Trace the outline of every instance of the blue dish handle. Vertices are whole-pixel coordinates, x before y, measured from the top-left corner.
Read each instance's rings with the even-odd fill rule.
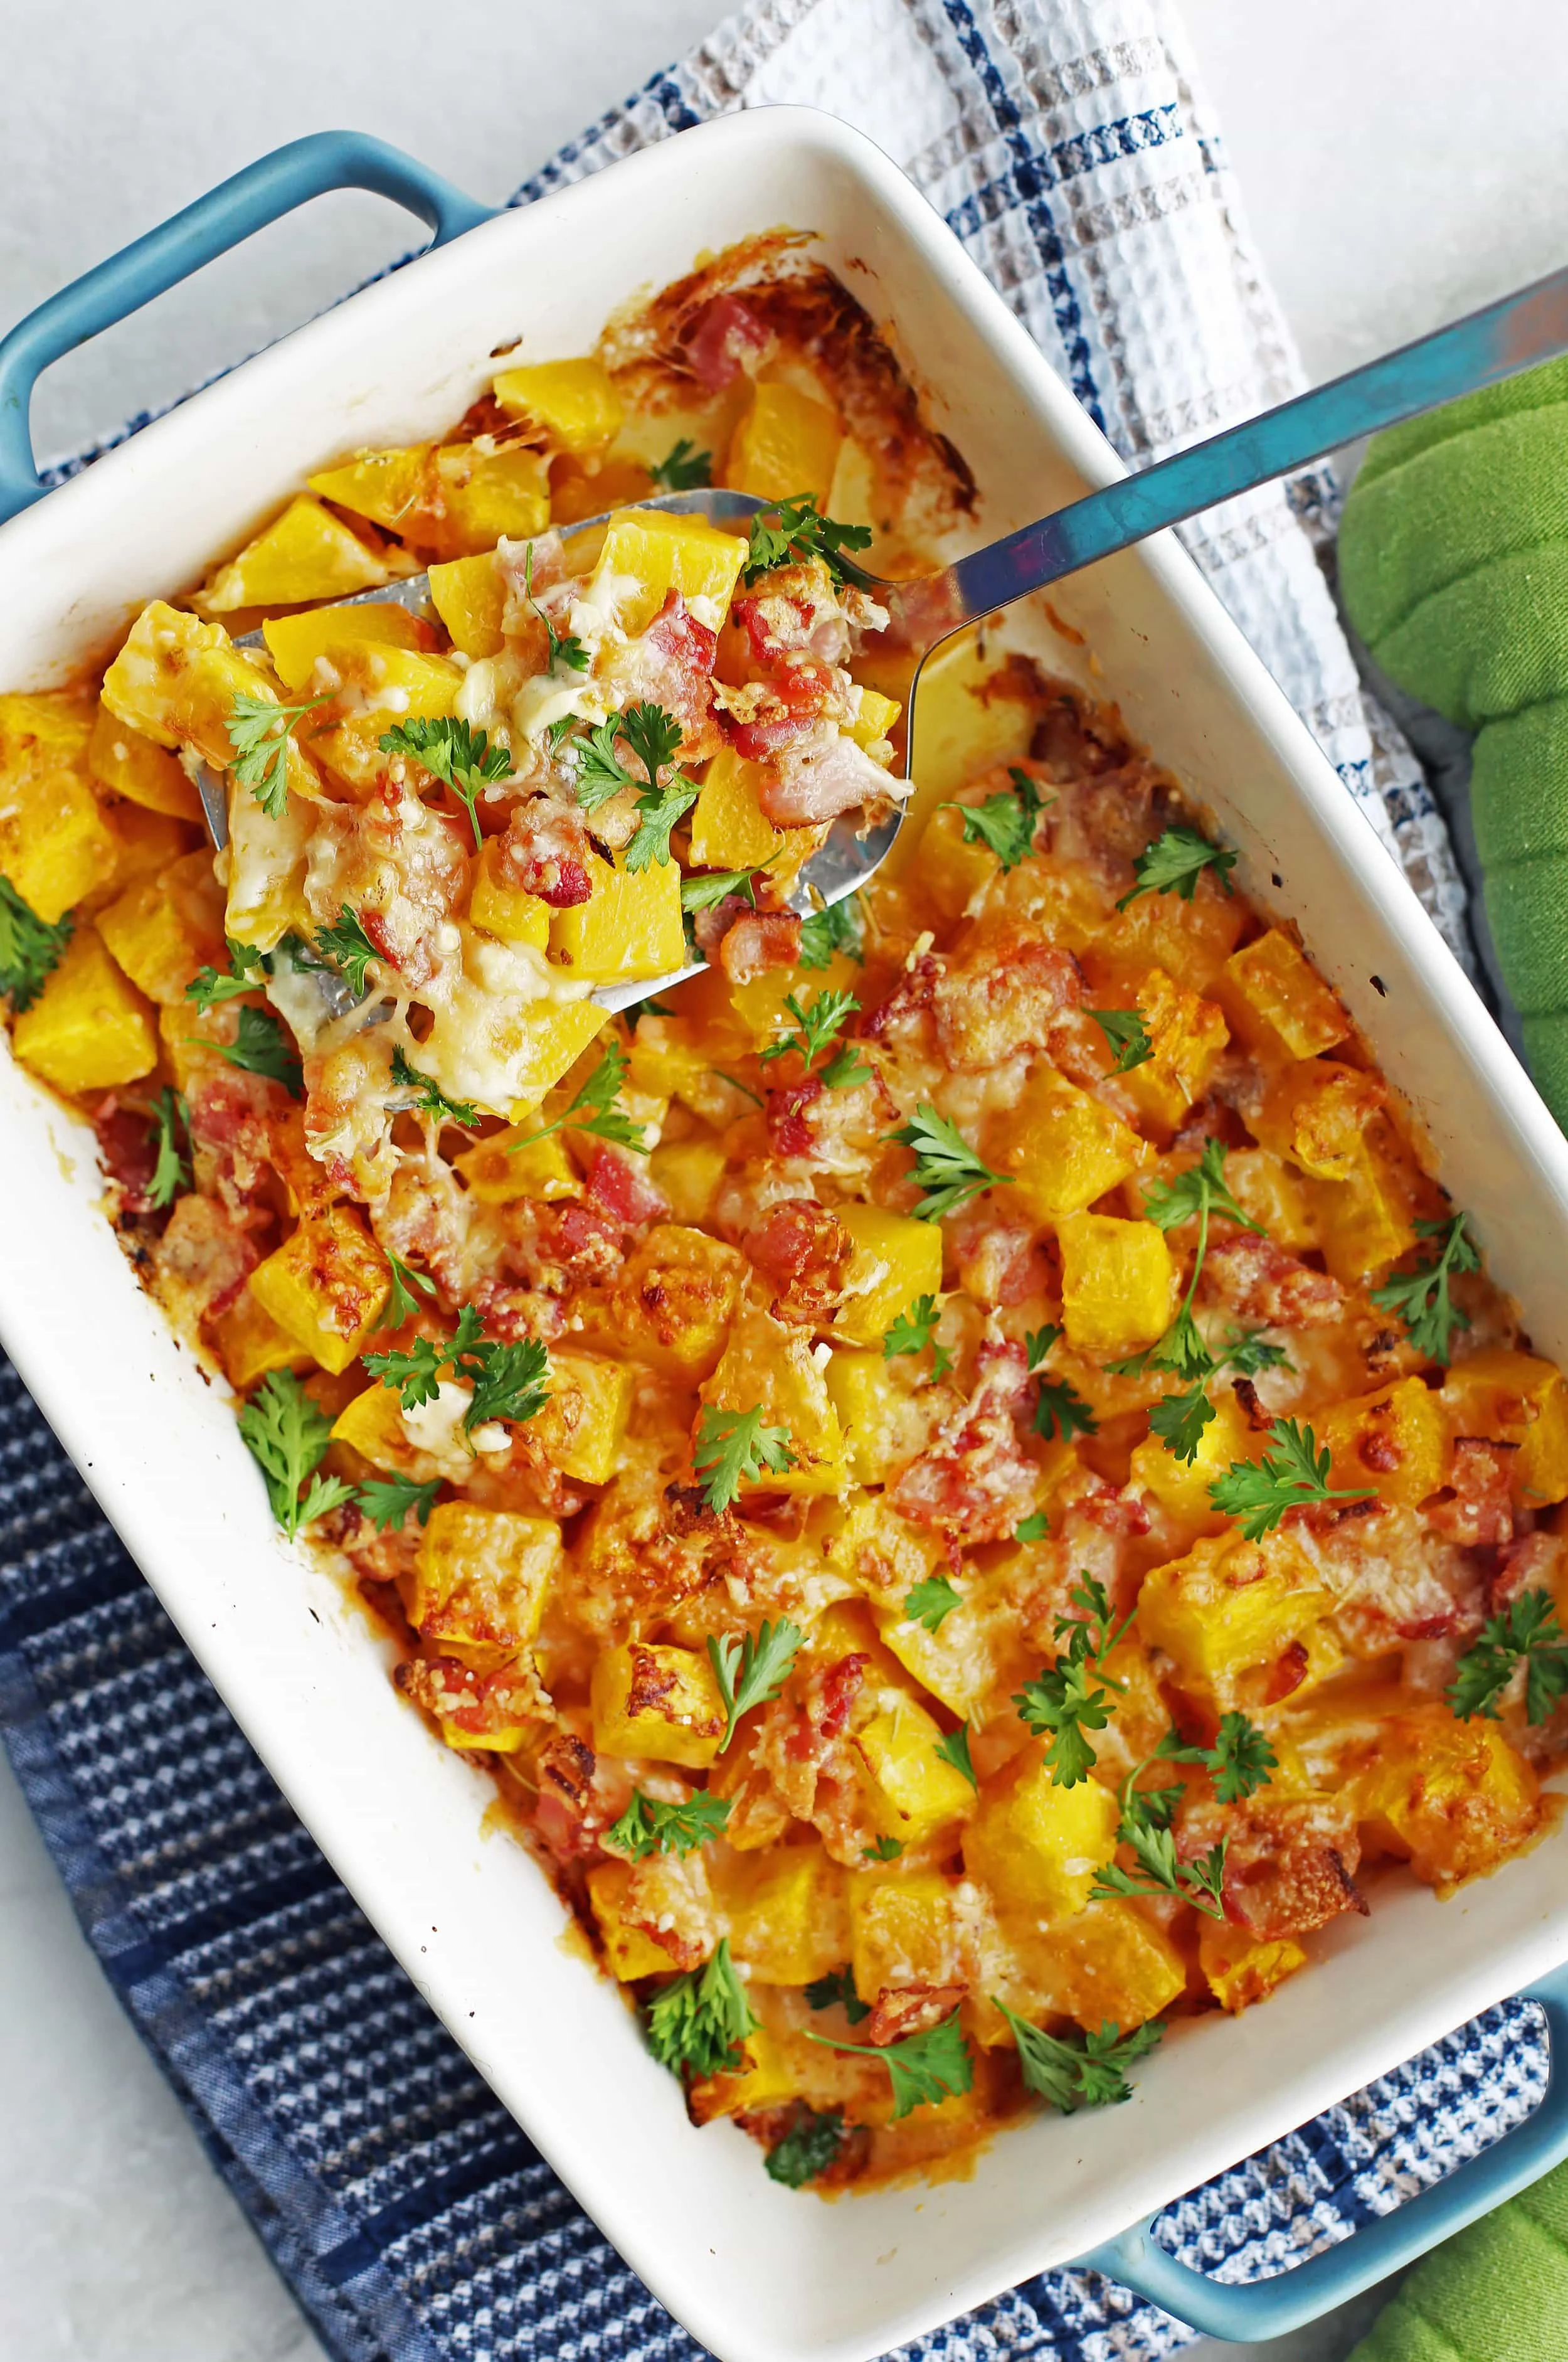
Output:
[[[387,196],[431,226],[436,247],[491,217],[491,211],[405,153],[376,138],[348,130],[316,133],[287,144],[247,167],[40,304],[0,341],[0,524],[43,495],[31,446],[28,412],[34,384],[42,369],[297,206],[321,194],[352,186]]]
[[[1241,2343],[1280,2337],[1339,2305],[1517,2194],[1568,2156],[1568,1968],[1566,1964],[1521,1996],[1540,2004],[1547,2020],[1550,2042],[1549,2081],[1545,2094],[1531,2117],[1481,2155],[1455,2168],[1443,2180],[1316,2257],[1263,2281],[1222,2283],[1186,2266],[1153,2238],[1154,2215],[1076,2259],[1074,2268],[1090,2268],[1126,2286],[1205,2334]]]

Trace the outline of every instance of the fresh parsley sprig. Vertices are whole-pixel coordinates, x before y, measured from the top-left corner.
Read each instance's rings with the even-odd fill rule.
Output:
[[[451,1337],[438,1341],[420,1336],[408,1347],[364,1356],[368,1373],[398,1392],[405,1411],[436,1400],[444,1372],[471,1386],[471,1396],[463,1422],[465,1433],[493,1418],[523,1424],[536,1417],[549,1398],[547,1348],[538,1339],[504,1342],[485,1337],[479,1315],[472,1306],[464,1306]]]
[[[973,2058],[963,2033],[956,2011],[934,2027],[882,2047],[835,2041],[808,2031],[808,2038],[835,2050],[881,2060],[889,2070],[894,2103],[891,2122],[898,2123],[916,2107],[969,2092],[973,2083]]]
[[[1545,1722],[1568,1687],[1568,1636],[1560,1626],[1551,1593],[1540,1588],[1520,1595],[1485,1624],[1479,1639],[1458,1661],[1454,1682],[1445,1694],[1455,1716],[1467,1720],[1475,1716],[1496,1720],[1499,1700],[1521,1661],[1526,1669],[1525,1698],[1527,1719],[1532,1726]]]
[[[1132,1848],[1137,1867],[1131,1872],[1113,1861],[1101,1868],[1091,1889],[1091,1899],[1137,1898],[1154,1893],[1170,1893],[1217,1921],[1224,1921],[1223,1885],[1230,1838],[1213,1844],[1200,1860],[1180,1861],[1169,1821],[1183,1792],[1179,1783],[1153,1790],[1140,1789],[1138,1783],[1153,1757],[1134,1768],[1119,1790],[1118,1841]]]
[[[835,953],[843,953],[859,962],[862,957],[862,931],[858,896],[851,894],[810,915],[802,923],[798,961],[800,969],[812,973],[827,967]]]
[[[317,930],[315,946],[335,964],[355,994],[362,997],[368,989],[368,968],[383,956],[366,931],[359,915],[351,904],[343,904],[335,922]]]
[[[160,1211],[168,1208],[181,1190],[191,1187],[192,1170],[188,1155],[180,1149],[179,1133],[184,1131],[188,1151],[190,1141],[189,1111],[183,1095],[166,1086],[160,1093],[154,1108],[149,1135],[158,1143],[154,1171],[147,1192],[150,1205]]]
[[[841,2112],[815,2112],[803,2105],[789,2130],[767,2152],[764,2168],[771,2179],[788,2188],[799,2189],[820,2178],[837,2159],[845,2139],[845,2124]]]
[[[1070,1788],[1087,1778],[1098,1757],[1086,1734],[1107,1727],[1112,1709],[1107,1690],[1121,1692],[1125,1685],[1104,1671],[1105,1661],[1133,1619],[1132,1612],[1118,1625],[1104,1585],[1086,1573],[1068,1596],[1080,1614],[1055,1619],[1055,1636],[1067,1643],[1054,1663],[1013,1696],[1012,1702],[1025,1727],[1037,1736],[1052,1735],[1044,1760],[1055,1784]],[[1095,1686],[1096,1675],[1107,1687]]]
[[[728,1939],[723,1939],[705,1966],[676,1979],[657,1992],[648,2004],[646,2017],[649,2046],[656,2058],[686,2080],[701,2080],[738,2067],[745,2039],[758,2025],[731,1958]]]
[[[226,972],[209,965],[202,967],[185,988],[185,998],[204,1013],[215,1007],[263,988],[265,977],[271,972],[271,957],[258,948],[226,936],[229,963]]]
[[[938,1758],[958,1772],[972,1787],[977,1790],[978,1783],[970,1755],[970,1734],[968,1723],[965,1720],[954,1731],[945,1734],[935,1743],[933,1750]]]
[[[731,1810],[730,1800],[699,1791],[679,1803],[662,1802],[635,1789],[630,1804],[607,1833],[606,1844],[630,1860],[639,1860],[655,1852],[671,1853],[683,1858],[723,1833]]]
[[[892,1320],[883,1339],[884,1358],[889,1360],[907,1354],[917,1354],[931,1345],[933,1352],[932,1379],[940,1381],[953,1367],[951,1353],[933,1342],[941,1315],[935,1297],[922,1294]]]
[[[887,1137],[915,1151],[916,1162],[911,1179],[925,1193],[913,1210],[916,1220],[935,1220],[966,1204],[972,1197],[990,1187],[1010,1184],[1012,1176],[993,1173],[967,1144],[955,1124],[924,1101],[918,1105],[913,1119]]]
[[[668,492],[708,487],[712,484],[712,452],[696,448],[690,438],[682,436],[673,446],[663,460],[649,465],[647,471],[653,483]]]
[[[1150,1429],[1176,1459],[1189,1465],[1195,1461],[1204,1433],[1216,1414],[1207,1385],[1229,1367],[1248,1377],[1264,1369],[1289,1365],[1285,1349],[1253,1333],[1240,1338],[1211,1359],[1205,1378],[1175,1395],[1165,1396],[1149,1408]]]
[[[1076,1433],[1097,1434],[1099,1422],[1091,1407],[1068,1381],[1052,1379],[1044,1373],[1049,1353],[1064,1333],[1059,1325],[1048,1324],[1038,1332],[1025,1332],[1026,1374],[1037,1381],[1033,1424],[1035,1431],[1047,1440],[1057,1435],[1066,1442]]]
[[[778,1694],[792,1669],[796,1656],[806,1637],[802,1629],[787,1617],[780,1617],[775,1626],[765,1619],[756,1636],[747,1632],[743,1640],[732,1635],[709,1636],[707,1651],[727,1718],[719,1753],[723,1754],[730,1745],[740,1719],[755,1705],[765,1704]]]
[[[613,1041],[565,1110],[523,1141],[513,1143],[509,1154],[532,1146],[560,1129],[568,1128],[587,1132],[641,1155],[649,1153],[649,1145],[645,1129],[635,1122],[617,1103],[627,1072],[627,1059]]]
[[[1136,1010],[1090,1010],[1086,1012],[1100,1029],[1110,1048],[1115,1054],[1111,1075],[1125,1075],[1153,1059],[1154,1045],[1141,1013]]]
[[[237,1010],[237,1037],[234,1043],[202,1042],[201,1037],[190,1037],[197,1045],[211,1048],[234,1067],[279,1082],[296,1098],[303,1097],[303,1068],[299,1056],[289,1042],[279,1017],[271,1010],[245,1004]]]
[[[742,581],[748,586],[761,575],[785,564],[820,558],[836,584],[859,578],[858,569],[845,562],[844,552],[864,550],[871,545],[870,528],[842,524],[820,513],[813,495],[805,494],[778,503],[772,513],[778,522],[767,524],[765,512],[754,517],[750,526],[747,553],[742,571]]]
[[[393,1044],[391,1061],[391,1080],[395,1087],[414,1091],[415,1097],[401,1103],[397,1112],[427,1115],[443,1122],[471,1129],[480,1123],[479,1110],[470,1103],[451,1098],[445,1094],[434,1079],[413,1065],[400,1044]]]
[[[760,1407],[741,1412],[710,1404],[702,1406],[693,1453],[693,1469],[702,1485],[709,1507],[719,1513],[732,1507],[744,1483],[756,1481],[766,1471],[779,1474],[797,1462],[787,1428],[765,1426]]]
[[[1010,767],[1009,775],[1013,786],[990,796],[978,805],[955,800],[939,808],[955,810],[961,814],[964,842],[985,844],[998,859],[1004,873],[1021,863],[1032,850],[1038,816],[1052,799],[1042,799],[1032,778],[1019,767]]]
[[[963,1595],[946,1575],[935,1575],[923,1578],[906,1594],[903,1604],[905,1617],[921,1624],[929,1633],[935,1635],[947,1617],[963,1604]]]
[[[326,695],[292,706],[242,692],[231,701],[225,723],[232,755],[229,767],[237,782],[248,789],[270,818],[282,819],[287,809],[287,757],[291,741],[304,715],[330,701]]]
[[[1268,1782],[1278,1760],[1265,1734],[1241,1711],[1229,1711],[1221,1716],[1212,1748],[1184,1743],[1174,1730],[1166,1733],[1155,1751],[1157,1759],[1198,1765],[1210,1772],[1218,1802],[1227,1805],[1243,1801]]]
[[[1154,1406],[1150,1414],[1151,1429],[1180,1460],[1190,1462],[1215,1412],[1204,1387],[1222,1365],[1210,1352],[1195,1322],[1193,1307],[1206,1260],[1211,1218],[1217,1214],[1261,1235],[1264,1227],[1245,1213],[1225,1179],[1225,1143],[1209,1137],[1205,1142],[1198,1163],[1170,1179],[1152,1184],[1145,1195],[1144,1213],[1163,1232],[1197,1220],[1198,1231],[1191,1273],[1183,1301],[1169,1330],[1151,1349],[1109,1366],[1115,1374],[1142,1374],[1151,1369],[1166,1370],[1187,1382],[1191,1390]]]
[[[1082,2033],[1071,2037],[1055,2037],[1032,2025],[994,1994],[990,1997],[1014,2034],[1023,2084],[1066,2114],[1084,2106],[1119,2104],[1132,2096],[1124,2070],[1158,2046],[1164,2028],[1153,2020],[1122,2036],[1118,2025],[1106,2020],[1097,2034]]]
[[[862,1849],[862,1859],[887,1864],[898,1860],[905,1849],[902,1841],[891,1835],[881,1835],[870,1845]]]
[[[1229,875],[1238,857],[1235,852],[1218,848],[1196,831],[1180,825],[1168,828],[1140,855],[1134,864],[1136,885],[1116,903],[1121,911],[1146,892],[1174,891],[1182,900],[1192,901],[1198,879],[1204,868],[1211,868],[1228,894],[1232,892]]]
[[[1360,1500],[1375,1497],[1371,1488],[1334,1489],[1328,1483],[1332,1456],[1327,1446],[1319,1451],[1311,1426],[1283,1418],[1275,1420],[1268,1433],[1273,1450],[1264,1453],[1260,1463],[1234,1462],[1208,1486],[1210,1501],[1221,1515],[1240,1521],[1243,1539],[1254,1542],[1273,1529],[1291,1508],[1322,1502]]]
[[[847,990],[818,990],[808,1008],[794,991],[786,996],[783,1008],[795,1021],[795,1028],[766,1046],[759,1054],[761,1064],[770,1062],[794,1050],[809,1072],[861,1005]],[[822,1078],[830,1088],[854,1086],[868,1078],[874,1070],[847,1044],[823,1070]]]
[[[812,2011],[819,2011],[836,2004],[842,2006],[850,2025],[861,2022],[871,2014],[871,2006],[861,2000],[856,1992],[851,1969],[845,1966],[807,1984],[804,1989],[805,1999]]]
[[[683,910],[689,913],[713,908],[731,896],[744,896],[755,910],[757,906],[754,881],[771,863],[764,863],[753,868],[682,876],[681,900]]]
[[[353,1488],[337,1476],[324,1478],[315,1473],[329,1447],[332,1423],[293,1371],[280,1370],[268,1374],[237,1416],[239,1433],[261,1470],[273,1516],[292,1540],[302,1527],[353,1498]]]
[[[553,671],[558,665],[572,672],[586,672],[591,660],[589,649],[575,635],[558,634],[550,619],[534,593],[532,578],[534,545],[529,541],[525,556],[525,596],[547,633],[547,671]]]
[[[6,878],[0,877],[0,995],[8,999],[17,1015],[30,1008],[63,955],[75,923],[69,913],[52,924],[40,919]]]
[[[403,1527],[411,1511],[421,1527],[426,1526],[443,1481],[438,1477],[421,1483],[404,1475],[369,1479],[358,1488],[355,1497],[359,1507],[381,1533]]]
[[[1469,1316],[1452,1300],[1450,1282],[1452,1275],[1479,1271],[1481,1257],[1467,1231],[1467,1217],[1462,1213],[1447,1220],[1419,1220],[1414,1226],[1419,1236],[1442,1242],[1435,1254],[1420,1262],[1411,1273],[1395,1275],[1370,1293],[1373,1304],[1396,1315],[1405,1326],[1410,1344],[1427,1358],[1445,1367],[1450,1362],[1454,1330],[1470,1327]]]
[[[376,1325],[378,1329],[396,1330],[416,1316],[419,1308],[412,1292],[414,1288],[429,1298],[436,1295],[436,1283],[429,1275],[416,1271],[390,1250],[387,1253],[392,1277],[392,1288],[387,1306]]]
[[[682,728],[677,717],[657,704],[640,701],[626,707],[576,741],[575,791],[583,809],[591,812],[626,788],[635,789],[640,820],[624,855],[626,869],[635,872],[670,861],[670,830],[695,800],[699,790],[681,770],[670,768],[681,745]],[[624,739],[646,775],[641,778],[623,762],[615,749]]]
[[[484,789],[510,776],[513,758],[504,745],[491,746],[486,731],[473,731],[466,721],[448,716],[411,719],[381,734],[378,744],[381,752],[412,758],[456,794],[469,813],[476,850],[482,849],[483,841],[477,812],[478,799]]]

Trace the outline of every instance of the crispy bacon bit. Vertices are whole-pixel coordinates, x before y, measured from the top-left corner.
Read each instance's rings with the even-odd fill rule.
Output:
[[[637,648],[638,689],[643,700],[657,703],[682,723],[682,757],[695,761],[717,751],[722,741],[710,723],[711,683],[718,646],[716,633],[691,613],[679,591],[672,589],[667,595],[665,604],[643,634]]]
[[[766,1118],[770,1142],[778,1154],[788,1159],[811,1156],[815,1145],[812,1129],[806,1117],[806,1110],[823,1096],[825,1087],[819,1076],[809,1075],[801,1081],[768,1093],[766,1104]]]
[[[905,1987],[883,1989],[864,2030],[869,2044],[883,2047],[911,2036],[926,2031],[951,2015],[966,1995],[966,1986],[913,1984]]]
[[[585,1183],[587,1195],[601,1210],[613,1220],[628,1227],[636,1227],[668,1216],[668,1202],[648,1176],[645,1160],[636,1159],[607,1143],[596,1143],[589,1150]]]
[[[440,1656],[399,1663],[394,1677],[400,1690],[424,1709],[471,1738],[494,1737],[542,1717],[548,1706],[531,1667],[510,1662],[484,1674],[454,1658]]]
[[[948,1240],[961,1283],[966,1292],[981,1304],[1002,1307],[1023,1303],[1042,1292],[1051,1264],[1043,1242],[1027,1220],[997,1213],[988,1205],[977,1205],[962,1210],[947,1226]]]
[[[763,911],[745,907],[725,932],[719,945],[719,959],[726,976],[734,985],[746,985],[777,969],[794,969],[798,965],[802,921],[797,913],[787,911]]]
[[[121,1203],[127,1212],[139,1213],[152,1210],[149,1193],[157,1164],[157,1139],[146,1115],[120,1106],[113,1092],[101,1100],[92,1115],[101,1159],[107,1175],[122,1188]]]
[[[583,1739],[563,1730],[551,1737],[539,1754],[536,1770],[538,1795],[532,1826],[541,1844],[560,1871],[602,1858],[601,1838],[628,1802],[633,1780],[624,1766],[613,1760],[600,1761]]]
[[[1511,1489],[1511,1466],[1516,1446],[1480,1439],[1460,1438],[1454,1445],[1450,1484],[1422,1505],[1422,1517],[1428,1529],[1466,1548],[1502,1546],[1513,1540],[1514,1521]]]
[[[1489,1604],[1494,1610],[1505,1606],[1527,1590],[1544,1587],[1553,1591],[1564,1548],[1562,1537],[1537,1529],[1503,1547],[1489,1586]]]
[[[933,1004],[936,987],[943,971],[943,963],[929,952],[922,954],[901,975],[887,999],[864,1012],[856,1027],[860,1037],[878,1041],[889,1034],[918,1031]]]
[[[708,303],[686,324],[681,339],[685,363],[702,384],[716,393],[729,387],[742,371],[752,367],[773,343],[770,329],[736,296],[723,292]]]
[[[824,1671],[814,1672],[800,1685],[799,1713],[785,1742],[787,1754],[793,1762],[821,1761],[824,1745],[842,1738],[871,1661],[869,1655],[858,1652],[847,1655]]]
[[[1104,1532],[1136,1537],[1149,1532],[1152,1521],[1151,1515],[1138,1493],[1115,1487],[1101,1478],[1092,1477],[1073,1506]]]
[[[1054,1021],[1063,1010],[1080,1004],[1084,990],[1083,977],[1073,954],[1049,945],[1039,932],[1007,916],[969,929],[959,953],[948,957],[933,985],[933,1000],[940,1045],[950,1065],[964,1072],[986,1072],[1026,1048],[1043,1049]]]
[[[851,1237],[834,1215],[813,1198],[801,1197],[778,1201],[767,1209],[747,1233],[742,1244],[752,1264],[779,1290],[769,1309],[776,1319],[811,1326],[818,1325],[841,1299],[844,1275],[852,1252]]]
[[[1229,1838],[1223,1898],[1228,1916],[1265,1942],[1308,1934],[1349,1909],[1365,1915],[1368,1908],[1353,1882],[1360,1859],[1360,1839],[1353,1807],[1347,1797],[1321,1795],[1297,1801],[1272,1798],[1264,1792],[1236,1807],[1190,1802],[1181,1812],[1176,1847],[1182,1859],[1194,1860],[1220,1837]]]
[[[1289,1643],[1277,1660],[1269,1676],[1264,1701],[1268,1705],[1278,1704],[1296,1691],[1307,1677],[1310,1663],[1309,1650],[1299,1639]]]
[[[1269,1433],[1273,1424],[1272,1415],[1263,1407],[1255,1383],[1249,1377],[1240,1377],[1233,1381],[1233,1393],[1246,1418],[1250,1430],[1256,1433]]]
[[[1211,1233],[1200,1286],[1200,1296],[1219,1302],[1243,1318],[1285,1328],[1315,1328],[1331,1325],[1345,1317],[1345,1290],[1329,1274],[1313,1269],[1266,1238],[1232,1229],[1226,1237]]]
[[[239,1225],[217,1201],[192,1192],[178,1200],[155,1253],[160,1277],[180,1313],[192,1321],[217,1319],[236,1302],[260,1253],[250,1232]]]
[[[602,1212],[580,1200],[569,1199],[553,1203],[525,1199],[509,1210],[508,1235],[513,1260],[529,1284],[554,1295],[567,1294],[576,1283],[607,1279],[618,1272],[623,1261],[623,1227]]]
[[[502,881],[558,909],[579,906],[589,900],[591,892],[591,849],[580,819],[565,806],[547,797],[536,797],[513,810],[500,844],[498,866]]]
[[[885,1489],[885,1498],[904,1516],[942,1534],[951,1549],[1008,1538],[1032,1504],[1035,1471],[1021,1451],[1014,1419],[1027,1391],[1026,1361],[1021,1347],[981,1348],[980,1379],[969,1404],[943,1428],[933,1447],[909,1462]]]

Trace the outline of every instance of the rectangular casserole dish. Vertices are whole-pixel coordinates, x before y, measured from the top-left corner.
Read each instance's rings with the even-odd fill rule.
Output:
[[[655,2293],[723,2362],[863,2362],[1039,2269],[1073,2257],[1290,2128],[1568,1955],[1568,1841],[1561,1835],[1445,1904],[1413,1885],[1380,1885],[1373,1923],[1326,1941],[1316,1968],[1244,2019],[1188,2025],[1143,2070],[1129,2106],[1065,2118],[1045,2113],[996,2142],[970,2178],[816,2204],[768,2182],[733,2128],[690,2129],[677,2084],[646,2052],[634,2017],[561,1939],[564,1914],[529,1859],[480,1827],[492,1790],[398,1701],[362,1616],[277,1536],[229,1409],[140,1291],[100,1212],[92,1139],[4,1058],[0,1069],[6,1221],[0,1228],[0,1330],[24,1377],[194,1652],[325,1852],[417,1984],[565,2181]],[[356,446],[412,442],[460,414],[489,377],[488,355],[519,337],[530,359],[584,350],[626,297],[684,271],[697,253],[784,221],[803,228],[885,331],[978,483],[977,536],[992,538],[1116,474],[1116,458],[933,212],[871,143],[825,116],[786,108],[733,116],[649,151],[526,211],[501,215],[373,286],[179,408],[0,530],[0,684],[53,687],[112,640],[144,598],[180,590],[324,462]],[[1545,1352],[1568,1359],[1568,1149],[1392,863],[1293,711],[1176,545],[1165,538],[1059,586],[1055,603],[1099,658],[1095,681],[1242,853],[1241,879],[1263,905],[1294,920],[1430,1137],[1439,1167]],[[1042,642],[1056,672],[1070,669],[1063,641]]]

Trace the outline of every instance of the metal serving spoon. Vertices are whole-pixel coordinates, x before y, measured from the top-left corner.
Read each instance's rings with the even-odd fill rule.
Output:
[[[935,646],[966,624],[1205,509],[1291,471],[1342,446],[1552,358],[1568,348],[1568,268],[1132,476],[1123,478],[931,575],[890,583],[845,560],[844,572],[889,612],[882,645],[915,650],[922,664]],[[905,816],[902,802],[890,818],[857,835],[845,814],[802,872],[790,901],[803,914],[833,905],[863,886],[887,856]],[[729,490],[705,489],[658,496],[636,505],[703,517],[719,525],[743,525],[777,504]],[[599,988],[591,997],[609,1010],[620,1011],[701,971],[701,960],[659,977]],[[428,578],[422,574],[334,603],[397,603],[421,613],[428,605]],[[222,781],[204,771],[198,781],[209,829],[220,847],[227,836]],[[918,668],[911,690],[904,773],[908,778],[917,713]],[[323,974],[323,984],[343,1013],[354,1004],[346,986]],[[262,646],[259,633],[240,639],[240,646]],[[602,516],[571,527],[573,534],[606,521]]]

